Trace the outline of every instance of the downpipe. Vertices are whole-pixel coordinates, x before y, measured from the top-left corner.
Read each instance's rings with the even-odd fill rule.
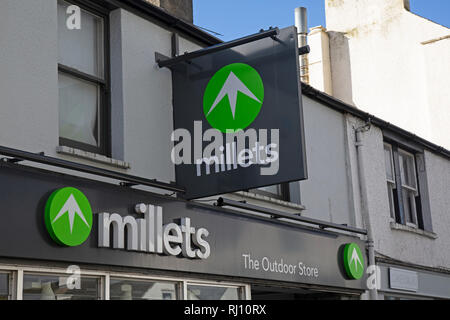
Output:
[[[366,181],[365,174],[364,175],[365,170],[363,154],[364,148],[363,137],[363,133],[369,131],[371,127],[370,118],[369,121],[364,125],[355,129],[357,154],[358,169],[358,173],[361,197],[361,208],[362,218],[367,230],[367,237],[366,244],[368,252],[369,266],[376,266],[375,255],[374,242],[372,228],[369,215],[368,208],[368,198]],[[369,289],[369,300],[378,300],[378,295],[377,288],[378,287],[374,286]]]

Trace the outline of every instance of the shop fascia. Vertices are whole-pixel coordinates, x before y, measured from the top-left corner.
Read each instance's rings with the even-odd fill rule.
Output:
[[[187,217],[178,219],[171,223],[163,225],[163,207],[144,204],[136,204],[135,209],[136,213],[144,215],[144,219],[137,219],[132,216],[125,216],[123,217],[116,213],[111,214],[104,212],[98,214],[99,230],[98,247],[111,248],[110,237],[111,226],[113,229],[113,239],[112,248],[119,249],[125,249],[125,228],[127,228],[127,250],[176,256],[182,255],[183,257],[193,259],[207,259],[210,254],[210,246],[206,239],[210,232],[204,228],[194,228],[191,224],[191,219]]]

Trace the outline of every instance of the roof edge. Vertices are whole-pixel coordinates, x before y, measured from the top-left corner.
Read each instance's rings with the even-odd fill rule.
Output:
[[[302,82],[302,94],[316,101],[321,102],[338,111],[344,113],[348,113],[371,123],[383,129],[389,130],[404,138],[414,141],[423,147],[435,153],[450,159],[450,150],[431,142],[416,135],[393,124],[379,118],[369,113],[365,112],[350,105],[321,91],[314,88]]]
[[[435,144],[401,128],[368,113],[354,107],[306,84],[302,82],[302,93],[315,100],[321,102],[334,109],[343,113],[348,113],[364,120],[369,121],[378,127],[390,130],[405,138],[412,140],[421,145],[425,148],[445,157],[450,158],[450,150]],[[109,3],[127,10],[132,9],[136,10],[152,18],[159,20],[168,27],[182,32],[207,45],[215,45],[223,42],[223,41],[204,31],[194,25],[172,15],[166,11],[147,2],[142,0],[103,0]]]
[[[215,45],[223,41],[204,31],[192,24],[174,16],[163,9],[155,6],[143,0],[104,0],[105,2],[129,11],[134,10],[139,12],[149,17],[160,21],[169,28],[172,28],[185,34],[207,45]]]

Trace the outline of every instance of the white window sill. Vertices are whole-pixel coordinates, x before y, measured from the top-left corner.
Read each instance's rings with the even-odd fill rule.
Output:
[[[92,161],[103,164],[109,165],[117,168],[126,169],[130,169],[131,167],[130,163],[120,160],[110,158],[103,155],[85,151],[78,149],[70,147],[64,146],[59,146],[55,149],[57,153],[76,157]]]
[[[436,233],[423,230],[419,229],[415,226],[415,227],[408,225],[399,224],[393,221],[390,221],[390,226],[392,230],[396,230],[409,232],[413,233],[433,239],[433,240],[438,238],[437,234]]]
[[[266,196],[254,193],[242,191],[239,191],[234,193],[245,197],[263,201],[275,204],[282,206],[299,210],[305,210],[306,208],[305,206],[298,204]]]

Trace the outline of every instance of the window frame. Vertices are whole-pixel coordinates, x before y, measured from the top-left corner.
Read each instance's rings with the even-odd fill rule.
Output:
[[[431,217],[431,213],[429,209],[428,199],[427,186],[427,182],[425,168],[419,169],[424,166],[424,150],[407,146],[389,138],[390,137],[385,137],[384,142],[384,146],[389,146],[393,152],[391,154],[394,167],[395,189],[393,190],[394,200],[392,204],[394,205],[394,215],[393,220],[397,223],[414,228],[432,232]],[[413,165],[415,184],[416,188],[415,189],[404,184],[401,175],[400,155],[402,154],[413,158],[412,165]],[[414,201],[410,201],[414,208],[414,222],[409,222],[405,212],[403,191],[415,193]],[[420,167],[418,161],[421,161],[422,165]],[[387,184],[389,182],[386,176]]]
[[[395,194],[396,190],[396,180],[394,162],[393,157],[394,157],[392,145],[388,143],[384,142],[384,153],[386,150],[386,148],[389,149],[390,155],[390,164],[392,171],[392,176],[393,180],[388,179],[387,174],[386,175],[386,179],[388,187],[388,194],[390,209],[390,217],[394,220],[395,220],[396,214]]]
[[[8,292],[7,293],[7,297],[6,301],[13,300],[14,298],[13,294],[14,290],[14,279],[13,274],[12,272],[8,270],[4,270],[0,269],[0,275],[5,275],[7,278],[7,288]]]
[[[183,300],[188,301],[194,301],[188,299],[188,287],[191,286],[209,287],[220,288],[228,288],[237,289],[239,298],[238,297],[238,301],[245,301],[247,298],[247,288],[245,285],[241,284],[233,284],[224,282],[220,282],[193,280],[188,280],[184,282],[184,290],[183,288],[184,295]],[[208,300],[204,300],[202,301],[206,301]],[[227,300],[222,300],[225,301]]]
[[[65,277],[67,278],[71,276],[71,274],[64,273],[63,271],[47,271],[35,270],[30,270],[24,270],[22,274],[22,285],[21,300],[24,300],[23,297],[25,295],[24,280],[26,275],[34,276],[61,277]],[[94,301],[104,300],[104,280],[102,275],[90,274],[81,274],[81,277],[84,278],[95,279],[97,283],[97,297]],[[80,300],[85,300],[84,298]],[[62,301],[64,300],[59,300]]]
[[[414,183],[416,187],[414,188],[405,184],[401,176],[401,183],[400,183],[402,190],[402,196],[404,195],[403,192],[405,190],[409,198],[410,203],[409,205],[411,210],[413,211],[412,214],[413,221],[410,221],[409,222],[405,212],[405,219],[406,225],[417,228],[418,226],[418,212],[416,203],[415,199],[419,196],[417,173],[416,164],[416,157],[414,154],[407,151],[399,147],[398,151],[399,159],[401,154],[402,155],[412,158],[413,174]],[[404,174],[405,176],[410,173],[405,171],[409,168],[404,168],[402,163],[399,160],[400,168],[400,177],[401,173],[403,167]],[[414,201],[410,201],[410,193],[414,193]],[[405,200],[403,196],[403,208],[404,206]]]
[[[175,301],[177,300],[181,300],[183,296],[182,293],[182,288],[183,286],[182,281],[178,280],[177,281],[173,280],[165,280],[167,279],[162,280],[157,278],[141,277],[122,275],[118,276],[114,275],[110,275],[107,284],[109,292],[109,300],[117,300],[115,299],[111,299],[111,281],[120,280],[124,281],[137,282],[145,282],[162,283],[166,283],[173,284],[175,287]],[[141,299],[144,300],[146,299]]]
[[[110,91],[111,93],[110,68],[110,27],[109,10],[93,3],[87,0],[62,0],[72,5],[76,5],[93,15],[103,19],[103,58],[103,79],[86,73],[71,67],[58,63],[58,75],[61,74],[73,77],[82,81],[88,82],[99,87],[98,97],[99,101],[98,123],[100,127],[99,134],[99,146],[94,146],[78,141],[70,139],[59,137],[59,145],[69,147],[110,157],[111,155],[111,136],[110,132],[111,128],[111,114],[110,110],[111,102]],[[59,102],[58,104],[58,112],[59,110]]]
[[[84,265],[80,267],[82,277],[98,278],[99,282],[99,300],[110,300],[110,278],[116,278],[134,280],[146,280],[156,282],[166,282],[175,283],[177,287],[177,300],[186,300],[187,296],[187,284],[219,286],[220,287],[239,287],[242,295],[240,299],[245,300],[251,299],[251,287],[249,283],[227,281],[219,279],[213,280],[207,280],[199,278],[194,278],[183,275],[176,276],[172,275],[164,275],[150,274],[146,272],[126,269],[121,271],[115,270],[94,270]],[[27,274],[56,276],[71,276],[67,273],[67,269],[63,267],[53,267],[37,265],[4,265],[0,264],[0,272],[10,274],[10,289],[9,296],[11,300],[23,300],[23,288],[24,276]]]
[[[246,190],[247,192],[259,195],[270,197],[270,198],[289,202],[290,200],[290,194],[289,183],[282,183],[280,184],[276,184],[276,186],[279,186],[280,190],[280,194],[276,194],[268,191],[258,189],[258,188]]]

